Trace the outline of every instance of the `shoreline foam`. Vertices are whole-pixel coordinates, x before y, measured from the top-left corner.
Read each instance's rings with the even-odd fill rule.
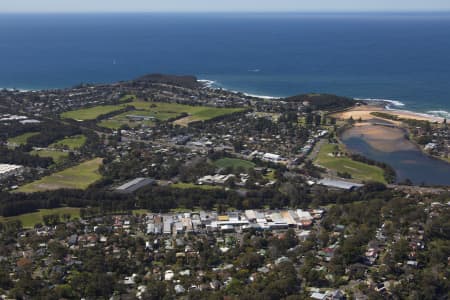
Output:
[[[352,99],[357,101],[361,101],[379,103],[383,103],[384,110],[388,112],[394,112],[401,115],[406,115],[410,117],[416,116],[422,118],[426,118],[433,122],[443,122],[443,118],[450,118],[450,112],[443,110],[430,110],[426,112],[420,112],[407,110],[403,109],[399,109],[399,107],[406,107],[406,104],[398,100],[391,99],[377,98],[360,98],[356,97]],[[237,93],[241,93],[247,96],[252,97],[263,99],[267,99],[271,100],[282,99],[283,97],[272,96],[266,95],[260,95],[226,88],[222,86],[215,80],[201,79],[197,81],[204,83],[206,87],[213,88],[222,89]]]

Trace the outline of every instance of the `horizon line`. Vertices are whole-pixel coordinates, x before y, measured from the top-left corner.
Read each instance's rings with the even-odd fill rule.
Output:
[[[271,10],[263,11],[257,11],[244,10],[240,11],[224,10],[215,10],[209,11],[205,10],[193,11],[166,11],[162,10],[148,11],[112,11],[68,11],[0,11],[0,14],[154,14],[227,14],[359,14],[405,14],[414,13],[437,14],[446,14],[450,13],[450,9],[446,10],[331,10],[327,11],[307,10],[286,11],[286,10],[275,11]]]

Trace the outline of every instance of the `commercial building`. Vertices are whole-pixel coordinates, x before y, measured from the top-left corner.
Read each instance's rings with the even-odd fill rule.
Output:
[[[16,176],[22,174],[24,167],[19,165],[5,164],[0,164],[0,179],[4,179],[11,176]]]
[[[116,191],[124,193],[132,193],[146,186],[153,185],[155,182],[155,180],[148,178],[137,178],[135,179],[130,181],[116,188]]]

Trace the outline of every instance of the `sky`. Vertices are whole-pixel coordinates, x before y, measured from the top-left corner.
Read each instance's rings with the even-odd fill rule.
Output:
[[[312,11],[317,12],[388,11],[450,11],[450,0],[0,0],[0,12],[6,13],[59,12],[173,12],[248,12],[252,11],[259,12],[278,12],[282,11],[305,12]]]

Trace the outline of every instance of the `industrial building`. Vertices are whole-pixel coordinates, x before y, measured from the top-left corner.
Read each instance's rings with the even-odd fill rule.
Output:
[[[21,175],[24,169],[24,167],[19,165],[5,164],[0,164],[0,179],[4,179],[8,177],[13,176]]]
[[[123,193],[132,193],[146,186],[154,185],[155,181],[155,180],[148,178],[137,178],[135,179],[130,181],[116,188],[116,191]]]

